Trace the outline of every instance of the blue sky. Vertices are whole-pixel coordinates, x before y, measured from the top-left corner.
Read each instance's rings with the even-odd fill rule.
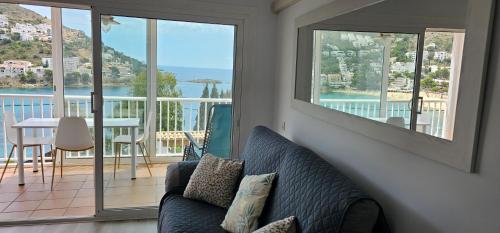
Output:
[[[198,67],[203,68],[232,69],[233,66],[234,26],[184,22],[161,20],[157,21],[158,31],[158,64],[166,66]],[[104,44],[139,60],[146,61],[146,19],[123,17],[114,17],[114,20],[119,22],[119,25],[113,25],[108,32],[102,32],[102,39]],[[90,10],[63,9],[62,14],[63,25],[72,28],[82,30],[90,37],[91,33]],[[50,7],[22,5],[24,7],[32,10],[46,17],[50,18]]]

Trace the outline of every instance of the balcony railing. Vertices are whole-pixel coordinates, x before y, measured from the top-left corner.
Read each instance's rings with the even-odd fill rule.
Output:
[[[156,130],[155,139],[157,156],[172,156],[181,155],[183,147],[188,143],[183,133],[186,131],[191,132],[196,139],[202,140],[207,120],[208,109],[215,103],[231,103],[231,99],[209,98],[181,98],[159,97],[156,102]],[[34,117],[48,118],[54,116],[54,95],[0,94],[0,106],[2,111],[14,111],[18,120]],[[146,103],[146,97],[128,97],[104,96],[103,115],[107,118],[141,118],[140,134],[144,133],[144,122],[147,118]],[[64,99],[65,111],[66,116],[93,117],[90,107],[90,96],[66,95]],[[110,130],[112,129],[104,129],[104,144],[106,157],[114,156],[115,147],[111,140],[116,136],[128,133],[126,129]],[[0,160],[5,160],[12,145],[7,143],[4,124],[0,129]],[[92,151],[67,154],[67,158],[88,158],[93,156]],[[54,135],[52,130],[47,129],[36,132],[39,136]],[[129,151],[125,148],[121,153],[125,156],[129,155]],[[26,154],[28,158],[32,156],[29,149]],[[45,146],[44,153],[49,151],[49,147]],[[28,135],[33,131],[28,130],[24,133]],[[198,119],[201,114],[202,118]]]
[[[321,99],[320,104],[321,106],[333,109],[355,115],[367,118],[375,118],[384,117],[380,115],[385,113],[385,117],[402,117],[409,120],[411,113],[411,109],[409,101],[400,100],[396,101],[388,101],[384,111],[381,111],[381,105],[378,99],[369,100],[363,99]],[[446,116],[447,104],[446,100],[424,100],[422,107],[422,115],[426,115],[429,119],[430,123],[430,127],[428,127],[426,133],[438,137],[443,137],[443,130],[444,120]]]
[[[207,119],[208,108],[215,103],[230,103],[232,99],[202,98],[181,98],[159,97],[156,101],[156,130],[155,139],[157,156],[164,156],[181,155],[183,146],[187,143],[183,131],[190,131],[197,139],[202,140]],[[54,95],[4,94],[0,94],[0,106],[2,111],[14,111],[18,120],[34,117],[52,117],[54,113]],[[143,133],[144,121],[147,117],[146,104],[147,99],[143,97],[126,97],[104,96],[103,115],[108,118],[141,118],[140,133]],[[354,99],[332,100],[320,100],[322,106],[368,118],[380,117],[380,102],[376,100],[358,100]],[[428,133],[435,136],[441,136],[446,110],[446,101],[438,100],[426,100],[423,104],[423,113],[430,117],[431,125]],[[90,96],[65,95],[65,114],[69,116],[92,117],[90,106]],[[409,118],[411,113],[407,101],[388,101],[385,113],[385,117],[400,117]],[[124,129],[114,130],[104,129],[104,136],[105,156],[110,157],[114,155],[115,149],[112,139],[117,135],[129,133]],[[0,129],[0,160],[5,160],[12,145],[7,143],[4,125]],[[71,153],[66,156],[69,158],[88,158],[93,156],[92,151],[80,153]],[[54,135],[52,130],[47,129],[38,132],[38,135]],[[31,150],[27,150],[26,156],[31,157]],[[129,154],[128,150],[123,150],[124,157]],[[50,150],[48,146],[44,148],[44,153]],[[32,131],[28,130],[24,133],[29,135]]]

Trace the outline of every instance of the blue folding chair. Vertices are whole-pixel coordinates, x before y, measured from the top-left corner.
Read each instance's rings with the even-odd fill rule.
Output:
[[[190,132],[183,132],[189,141],[189,145],[185,146],[184,151],[183,160],[199,160],[200,158],[208,153],[214,156],[222,158],[229,158],[231,153],[232,123],[232,104],[214,104],[209,110],[203,145],[199,145]]]

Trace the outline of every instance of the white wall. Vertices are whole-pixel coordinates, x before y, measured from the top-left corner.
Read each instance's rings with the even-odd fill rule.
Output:
[[[466,232],[476,233],[489,232],[500,232],[500,120],[500,80],[500,41],[495,38],[500,38],[500,18],[494,24],[492,55],[489,65],[485,109],[482,119],[482,130],[480,136],[478,174],[469,174],[398,149],[352,132],[346,129],[325,123],[291,108],[292,85],[293,49],[293,38],[296,34],[294,27],[296,18],[333,0],[305,0],[282,12],[278,17],[277,53],[275,95],[274,129],[291,139],[314,150],[349,176],[374,197],[380,201],[394,231],[398,233],[447,232],[453,233]],[[286,122],[286,130],[281,128],[283,122]],[[497,9],[496,16],[500,15]]]
[[[323,21],[321,23],[330,23],[344,25],[369,26],[375,26],[380,27],[387,26],[410,27],[443,28],[456,28],[461,29],[465,28],[465,24],[467,5],[468,0],[421,0],[417,1],[407,0],[384,0],[384,1],[374,5],[360,9],[359,10]]]
[[[271,0],[101,0],[97,1],[91,0],[48,0],[44,2],[90,5],[115,9],[121,9],[128,12],[142,12],[154,14],[161,14],[168,18],[170,14],[179,14],[188,19],[191,15],[195,15],[197,19],[201,17],[237,20],[243,21],[244,29],[243,38],[245,50],[243,57],[243,68],[241,106],[240,145],[244,145],[247,137],[252,128],[257,125],[264,125],[271,126],[272,122],[274,78],[275,68],[274,64],[275,60],[274,52],[276,17],[271,11]],[[43,3],[43,1],[31,0],[35,3]]]

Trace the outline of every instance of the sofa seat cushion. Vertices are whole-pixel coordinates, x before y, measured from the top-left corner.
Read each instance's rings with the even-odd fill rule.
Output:
[[[170,194],[164,197],[162,204],[162,207],[159,214],[159,232],[178,233],[184,232],[197,233],[227,233],[220,225],[224,219],[227,211],[226,209],[203,202],[185,198],[180,195]]]

